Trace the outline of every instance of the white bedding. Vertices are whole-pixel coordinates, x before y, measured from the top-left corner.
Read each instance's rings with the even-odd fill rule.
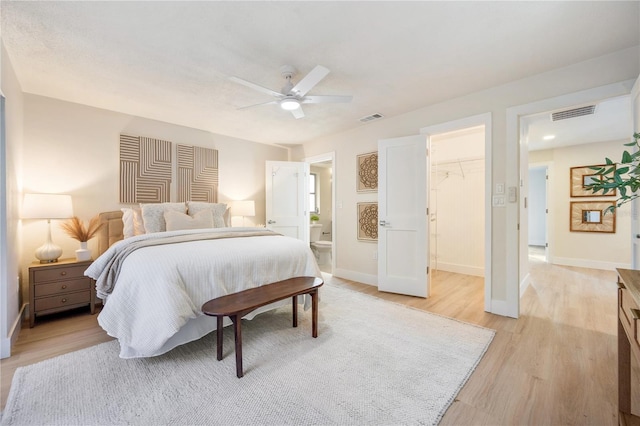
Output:
[[[201,305],[211,299],[235,292],[297,276],[313,276],[321,278],[321,273],[309,246],[302,241],[279,235],[194,241],[141,248],[131,253],[124,261],[114,289],[105,301],[105,305],[98,317],[98,322],[107,333],[120,341],[120,358],[148,357],[159,355],[179,345],[199,338],[216,329],[216,320],[201,313]],[[196,230],[144,234],[121,241],[112,246],[85,271],[85,275],[98,279],[103,272],[111,257],[128,244],[135,241],[199,232]],[[270,305],[253,312],[248,318],[275,307]],[[255,228],[233,228],[233,232],[255,231]],[[285,300],[274,305],[280,306],[291,301]],[[219,228],[219,232],[228,232],[230,228]]]

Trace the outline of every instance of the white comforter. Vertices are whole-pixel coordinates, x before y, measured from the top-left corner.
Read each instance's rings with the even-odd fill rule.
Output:
[[[279,235],[195,241],[141,248],[131,253],[124,261],[115,286],[98,318],[98,322],[107,333],[119,340],[121,348],[120,358],[146,357],[159,355],[179,345],[199,338],[217,328],[215,318],[203,315],[200,310],[203,303],[217,297],[296,276],[322,276],[309,246],[302,241]],[[85,275],[97,280],[113,256],[128,243],[145,239],[199,232],[191,230],[141,235],[114,244],[85,271]],[[254,312],[249,317],[274,307],[270,305]],[[236,232],[246,230],[255,231],[255,228],[232,228]],[[230,231],[228,228],[220,228],[220,232]],[[282,301],[279,305],[290,302]]]

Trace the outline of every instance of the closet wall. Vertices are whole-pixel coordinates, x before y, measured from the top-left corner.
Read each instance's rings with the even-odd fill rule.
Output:
[[[429,206],[430,210],[430,265],[435,270],[446,271],[470,275],[484,276],[484,222],[485,218],[484,199],[485,186],[484,147],[484,127],[479,127],[462,131],[440,135],[431,138],[431,173]]]

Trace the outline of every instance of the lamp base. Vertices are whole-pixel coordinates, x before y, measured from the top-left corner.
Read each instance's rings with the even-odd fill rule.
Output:
[[[40,263],[50,263],[57,262],[59,257],[62,255],[62,248],[52,243],[47,242],[36,250],[35,257],[40,260]]]

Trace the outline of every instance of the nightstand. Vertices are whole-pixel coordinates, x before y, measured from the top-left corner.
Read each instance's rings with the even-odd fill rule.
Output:
[[[35,325],[35,317],[64,311],[84,306],[89,305],[91,314],[95,313],[95,294],[93,280],[88,277],[84,276],[84,271],[91,265],[92,261],[76,261],[76,259],[62,259],[57,262],[44,264],[34,261],[29,268],[30,304],[30,328]]]

